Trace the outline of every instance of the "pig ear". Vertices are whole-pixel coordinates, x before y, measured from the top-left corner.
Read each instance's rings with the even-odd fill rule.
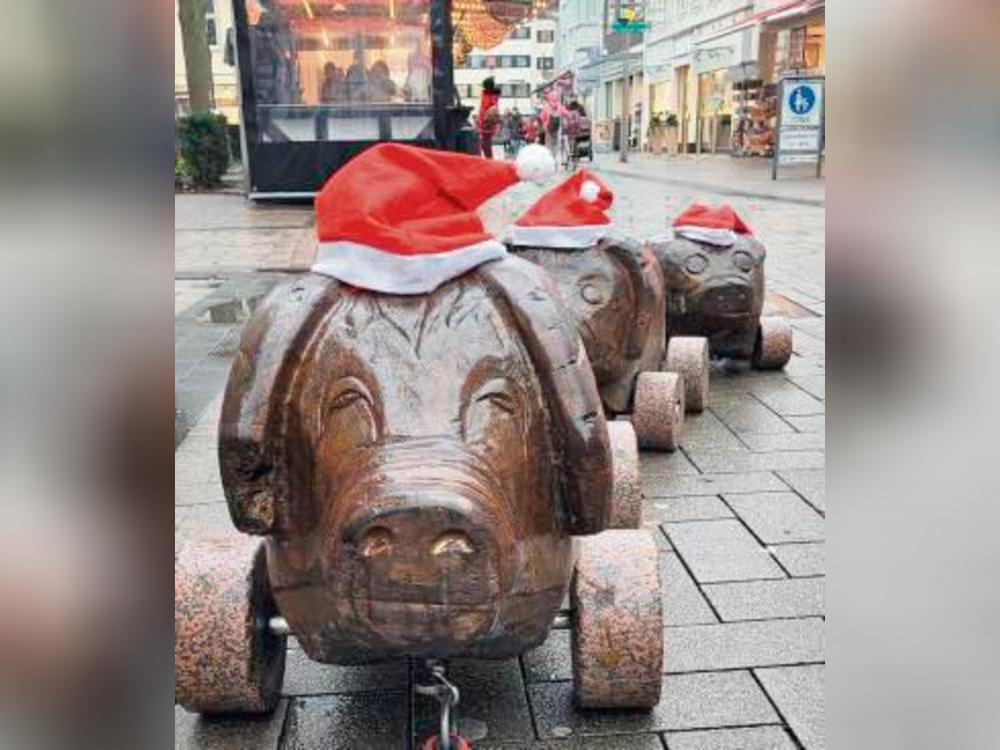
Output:
[[[224,396],[219,431],[219,456],[221,477],[232,520],[241,532],[266,535],[276,529],[276,514],[284,503],[288,485],[284,463],[277,451],[283,442],[279,433],[282,429],[281,413],[285,393],[292,381],[305,341],[315,328],[313,324],[339,297],[340,283],[327,277],[311,274],[277,286],[260,304],[243,331],[239,348],[232,365]]]
[[[608,239],[602,241],[600,246],[619,262],[626,269],[636,296],[636,317],[626,344],[626,356],[631,359],[637,359],[642,356],[655,318],[657,307],[663,296],[663,285],[657,273],[658,269],[654,268],[655,260],[651,254],[644,252],[642,247],[632,241],[621,239]]]
[[[597,533],[609,524],[612,481],[610,442],[597,387],[586,352],[550,277],[541,267],[520,258],[509,256],[501,260],[483,265],[479,272],[489,286],[507,301],[531,355],[553,418],[553,445],[562,454],[560,480],[569,518],[569,533],[574,534]]]

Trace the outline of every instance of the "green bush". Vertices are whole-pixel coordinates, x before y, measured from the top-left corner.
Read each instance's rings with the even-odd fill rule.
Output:
[[[183,170],[193,186],[200,188],[217,186],[228,167],[230,158],[226,118],[222,115],[211,113],[196,113],[186,116],[179,117],[176,124],[176,135],[178,142],[178,149]]]

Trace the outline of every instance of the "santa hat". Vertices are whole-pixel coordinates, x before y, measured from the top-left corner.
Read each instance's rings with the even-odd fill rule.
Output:
[[[729,246],[734,244],[739,235],[752,235],[752,231],[727,203],[715,207],[700,203],[694,203],[682,212],[673,222],[674,234],[696,241],[721,246]]]
[[[552,157],[544,147],[532,144],[521,150],[516,163],[495,161],[460,153],[425,149],[397,143],[381,143],[364,151],[332,175],[316,197],[318,251],[311,270],[364,289],[393,294],[419,294],[427,292],[485,262],[505,255],[505,246],[486,232],[475,210],[485,200],[521,179],[543,180],[555,172]]]
[[[511,237],[514,245],[560,248],[579,248],[591,246],[610,232],[611,221],[605,212],[613,203],[613,193],[608,187],[584,169],[580,169],[562,183],[546,193],[533,204],[511,227]]]

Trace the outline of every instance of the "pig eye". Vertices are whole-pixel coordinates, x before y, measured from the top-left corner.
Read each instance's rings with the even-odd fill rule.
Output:
[[[360,379],[353,377],[344,377],[332,384],[328,390],[319,416],[320,434],[336,434],[341,439],[358,444],[366,444],[375,440],[379,431],[379,425],[376,415],[373,396],[368,388]]]
[[[733,261],[736,267],[741,271],[748,274],[754,268],[754,261],[751,255],[742,251],[738,251],[733,254]]]
[[[463,438],[471,442],[478,442],[489,439],[492,433],[500,426],[513,424],[512,418],[516,420],[518,413],[518,400],[507,378],[495,378],[487,381],[476,388],[469,398],[462,414]]]
[[[685,259],[684,266],[687,271],[692,274],[700,274],[708,267],[708,261],[706,257],[698,252],[689,256]]]
[[[599,305],[607,301],[610,296],[609,284],[607,279],[592,276],[581,280],[579,292],[582,299],[590,305]]]

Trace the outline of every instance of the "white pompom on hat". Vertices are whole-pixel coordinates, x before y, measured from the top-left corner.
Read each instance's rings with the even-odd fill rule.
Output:
[[[752,231],[728,203],[714,206],[697,202],[692,204],[678,215],[672,224],[673,230],[676,235],[696,241],[719,246],[732,246],[740,235],[753,235]]]
[[[393,294],[420,294],[432,291],[446,281],[507,253],[504,245],[486,231],[475,211],[485,200],[523,179],[542,180],[554,173],[554,162],[547,150],[539,146],[544,156],[529,146],[522,150],[517,163],[491,160],[460,153],[427,149],[396,143],[380,143],[362,152],[332,175],[315,198],[318,246],[316,258],[311,270],[363,289]]]
[[[584,169],[580,169],[560,184],[543,195],[515,222],[510,231],[514,245],[559,248],[582,248],[589,247],[611,232],[612,223],[606,212],[613,202],[613,193],[604,183]]]

